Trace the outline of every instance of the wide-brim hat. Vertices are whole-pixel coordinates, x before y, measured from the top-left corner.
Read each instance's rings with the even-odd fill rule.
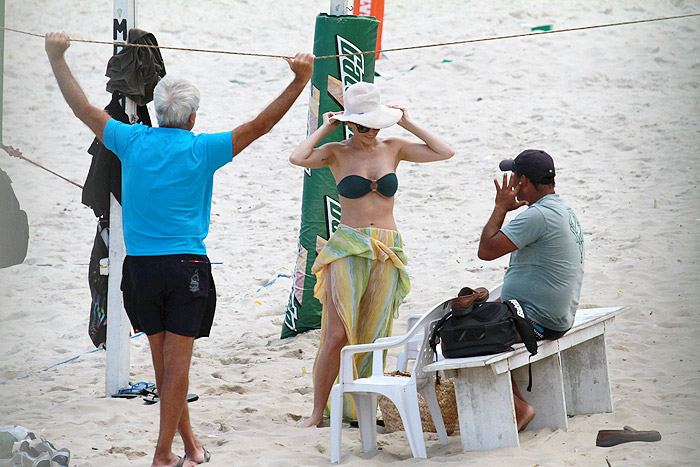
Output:
[[[391,108],[381,104],[379,90],[377,86],[371,83],[359,82],[348,87],[343,94],[344,106],[344,112],[331,118],[339,121],[355,123],[369,128],[378,129],[382,129],[387,128],[395,124],[401,119],[403,112],[399,109]]]

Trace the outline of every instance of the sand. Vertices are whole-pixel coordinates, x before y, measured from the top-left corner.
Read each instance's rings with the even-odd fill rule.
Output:
[[[497,162],[530,147],[552,153],[557,165],[557,192],[577,211],[586,240],[586,269],[581,306],[628,306],[607,338],[615,412],[569,418],[569,430],[537,430],[522,432],[518,449],[463,453],[457,433],[442,447],[434,434],[426,436],[428,460],[413,460],[404,433],[378,434],[379,449],[362,455],[358,429],[343,429],[342,463],[361,466],[394,463],[409,465],[551,466],[696,465],[700,450],[700,357],[697,344],[700,339],[700,197],[698,193],[700,149],[700,18],[686,19],[447,47],[387,53],[376,65],[385,102],[406,105],[413,119],[439,134],[456,149],[456,157],[442,163],[400,165],[395,215],[406,245],[412,286],[393,333],[403,333],[407,317],[453,295],[461,286],[489,286],[500,282],[508,259],[485,262],[475,258],[479,234],[492,209]],[[201,398],[190,405],[194,428],[213,455],[211,465],[328,465],[330,428],[301,430],[294,423],[312,410],[312,366],[320,331],[281,341],[279,337],[292,279],[276,276],[293,272],[300,221],[303,170],[288,164],[288,153],[305,137],[308,96],[305,92],[282,122],[216,174],[208,249],[219,291],[219,306],[211,337],[196,342],[189,389]],[[90,298],[86,269],[97,223],[91,210],[81,204],[80,189],[25,162],[0,152],[0,166],[11,176],[17,197],[29,216],[31,239],[26,262],[0,271],[0,425],[19,424],[72,451],[72,466],[149,466],[157,434],[158,406],[105,397],[105,351],[95,352],[87,333]],[[383,45],[388,48],[529,32],[532,26],[551,25],[556,29],[700,12],[700,1],[591,1],[583,3],[532,1],[386,2]],[[154,32],[161,44],[288,55],[312,49],[315,15],[328,9],[328,0],[199,2],[153,0],[139,4],[139,27]],[[71,113],[61,97],[38,37],[5,33],[4,142],[20,149],[26,156],[82,184],[88,171],[91,134]],[[225,131],[251,118],[292,79],[285,63],[278,59],[162,51],[169,72],[191,77],[203,94],[196,132]],[[7,0],[5,25],[39,33],[63,29],[76,38],[110,40],[112,2],[80,0]],[[74,43],[68,53],[68,62],[95,106],[108,104],[104,73],[111,46]],[[664,439],[655,443],[632,443],[611,448],[595,448],[596,431],[626,426],[659,430]],[[154,381],[146,339],[142,336],[131,340],[131,381]],[[406,135],[399,127],[381,135]]]

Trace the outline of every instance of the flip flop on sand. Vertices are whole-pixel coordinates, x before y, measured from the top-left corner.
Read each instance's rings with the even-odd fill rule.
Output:
[[[603,447],[610,447],[618,444],[635,441],[641,441],[650,442],[659,441],[661,438],[660,432],[654,430],[650,431],[639,431],[629,426],[624,426],[624,430],[599,430],[596,441],[596,446]]]
[[[152,396],[144,397],[143,399],[144,403],[149,404],[154,404],[158,402],[159,402],[159,397],[156,395],[150,395]],[[187,395],[187,402],[192,402],[197,401],[200,397],[196,394],[192,393]]]
[[[111,397],[116,398],[125,398],[129,399],[134,398],[140,395],[149,395],[151,391],[155,389],[155,383],[140,382],[138,383],[129,383],[129,387],[119,389],[117,393],[112,395]]]

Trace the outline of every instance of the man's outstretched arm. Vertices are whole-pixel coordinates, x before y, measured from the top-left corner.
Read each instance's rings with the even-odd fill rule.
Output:
[[[299,53],[292,59],[286,59],[295,75],[294,79],[278,97],[270,104],[254,119],[239,126],[232,131],[233,156],[237,155],[251,143],[271,130],[276,123],[286,114],[306,86],[312,75],[314,55],[305,53]]]
[[[70,44],[70,37],[65,33],[47,33],[45,40],[45,49],[60,89],[66,101],[75,115],[92,130],[101,142],[105,126],[110,117],[105,111],[90,104],[86,96],[71,72],[65,59],[64,55]]]

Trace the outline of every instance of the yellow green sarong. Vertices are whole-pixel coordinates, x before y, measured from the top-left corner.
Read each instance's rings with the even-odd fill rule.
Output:
[[[400,232],[377,228],[353,228],[340,224],[329,240],[324,244],[311,270],[317,277],[314,294],[323,305],[322,322],[322,334],[319,350],[323,347],[327,324],[327,300],[332,299],[339,316],[344,325],[349,345],[371,343],[378,338],[391,336],[393,319],[398,316],[398,307],[410,290],[410,282],[406,269],[406,260]],[[355,355],[354,372],[356,377],[367,377],[371,375],[371,353]],[[349,397],[344,405],[344,418],[356,419],[353,401]],[[332,297],[327,297],[330,289]]]

